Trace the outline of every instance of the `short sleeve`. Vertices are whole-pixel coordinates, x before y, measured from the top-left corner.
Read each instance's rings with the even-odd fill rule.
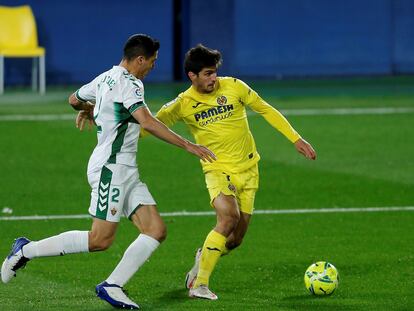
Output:
[[[138,81],[128,81],[128,82],[123,91],[123,104],[124,106],[131,114],[138,109],[146,106],[144,98],[144,89],[143,84]]]
[[[95,102],[96,96],[97,87],[96,85],[99,77],[97,77],[89,83],[84,85],[79,89],[75,92],[75,95],[78,100],[86,102],[86,101],[90,101]]]

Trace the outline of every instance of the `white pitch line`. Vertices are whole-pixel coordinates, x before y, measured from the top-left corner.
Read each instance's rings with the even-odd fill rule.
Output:
[[[373,115],[396,114],[401,114],[414,113],[414,107],[378,107],[376,108],[328,108],[306,109],[280,109],[281,113],[287,116],[307,116],[330,115]],[[56,114],[34,115],[0,115],[0,121],[50,121],[71,120],[75,120],[77,114]],[[249,112],[249,115],[254,113]]]
[[[47,114],[43,115],[0,115],[0,121],[51,121],[70,120],[75,120],[76,116],[76,114]]]
[[[282,114],[289,116],[304,116],[327,115],[372,115],[395,114],[401,114],[414,113],[414,108],[410,107],[381,107],[377,108],[336,108],[314,109],[281,109]]]
[[[298,214],[321,213],[355,213],[378,212],[385,212],[408,211],[414,211],[414,206],[403,206],[397,207],[385,207],[345,208],[331,208],[309,209],[297,209],[275,210],[255,210],[253,214]],[[9,221],[32,220],[40,220],[63,219],[80,219],[91,218],[91,216],[87,214],[80,214],[76,215],[43,215],[21,216],[6,216],[0,217],[0,221]],[[211,216],[215,215],[215,211],[197,211],[195,212],[182,211],[178,212],[173,212],[161,213],[161,216],[166,217],[174,217],[197,216]]]

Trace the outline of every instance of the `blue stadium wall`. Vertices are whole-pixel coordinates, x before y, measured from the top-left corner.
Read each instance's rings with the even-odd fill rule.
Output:
[[[212,0],[208,1],[198,0],[184,0],[187,7],[185,25],[183,32],[187,45],[184,49],[200,42],[223,51],[224,59],[222,70],[224,74],[252,77],[279,78],[289,76],[358,75],[414,73],[414,0],[408,0],[273,0]]]
[[[156,68],[148,77],[148,81],[170,81],[172,77],[172,55],[173,47],[172,24],[173,17],[172,0],[137,1],[81,0],[72,0],[68,1],[58,0],[0,0],[0,5],[14,6],[28,4],[32,7],[38,27],[39,45],[46,47],[47,84],[75,84],[87,82],[100,73],[119,63],[122,57],[122,49],[125,42],[130,35],[136,33],[147,33],[160,40],[161,46]],[[5,79],[6,85],[15,84],[30,83],[30,60],[6,59],[5,64],[6,75]]]
[[[396,74],[414,74],[414,0],[254,0],[186,0],[120,1],[76,0],[68,1],[56,0],[0,1],[0,5],[12,5],[29,4],[33,9],[38,26],[40,44],[47,49],[47,84],[74,84],[87,82],[97,74],[118,63],[121,57],[123,43],[130,34],[140,32],[147,33],[161,40],[161,49],[156,67],[146,80],[153,81],[171,81],[174,77],[174,64],[181,62],[186,50],[199,42],[222,51],[224,59],[221,74],[263,78],[279,78],[295,76],[318,76]],[[6,85],[28,83],[30,78],[30,62],[25,60],[6,59]],[[181,38],[174,37],[174,19],[181,21]],[[182,13],[174,17],[174,6],[179,2]],[[174,54],[175,44],[179,44],[178,53]]]

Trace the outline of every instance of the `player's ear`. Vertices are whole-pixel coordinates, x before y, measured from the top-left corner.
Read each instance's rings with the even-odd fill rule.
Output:
[[[195,79],[196,79],[197,75],[198,74],[196,74],[191,71],[189,71],[188,74],[189,79],[192,81]]]
[[[138,55],[135,59],[135,61],[138,62],[136,63],[140,65],[145,61],[145,57],[141,55],[139,57]]]

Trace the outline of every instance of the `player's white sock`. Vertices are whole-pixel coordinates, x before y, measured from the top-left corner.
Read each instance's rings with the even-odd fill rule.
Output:
[[[88,242],[88,231],[68,231],[55,236],[50,237],[39,241],[33,241],[25,245],[22,250],[24,257],[31,259],[36,257],[55,256],[63,255],[73,253],[80,253],[89,251]]]
[[[144,234],[140,234],[136,240],[132,242],[125,252],[121,260],[110,276],[107,278],[106,282],[110,284],[116,284],[122,287],[135,273],[145,262],[151,255],[160,244],[160,242],[153,238],[149,236]]]

